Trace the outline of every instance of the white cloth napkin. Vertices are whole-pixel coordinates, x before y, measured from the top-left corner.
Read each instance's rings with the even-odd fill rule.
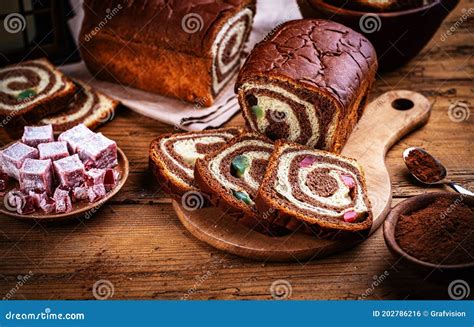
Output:
[[[201,130],[221,126],[240,110],[233,88],[236,79],[231,80],[217,98],[214,105],[208,108],[201,107],[178,100],[124,86],[95,79],[87,70],[83,62],[61,66],[60,69],[69,76],[83,80],[97,89],[120,101],[126,106],[140,114],[177,127],[186,130]],[[268,33],[278,25],[289,20],[302,18],[295,0],[257,0],[257,9],[253,29],[246,47],[247,52]],[[76,14],[69,22],[73,35],[77,41],[83,17],[82,2],[70,0]]]

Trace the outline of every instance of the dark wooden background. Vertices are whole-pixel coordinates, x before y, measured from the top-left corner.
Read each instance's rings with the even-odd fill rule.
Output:
[[[0,296],[15,299],[94,299],[93,285],[104,279],[113,285],[112,299],[272,299],[270,287],[276,280],[285,280],[291,284],[291,299],[436,299],[448,298],[447,286],[454,276],[441,281],[406,268],[394,260],[385,246],[381,228],[372,237],[352,250],[320,260],[300,263],[284,263],[256,262],[223,253],[199,241],[183,228],[172,210],[169,199],[158,188],[147,168],[149,142],[161,133],[173,131],[172,127],[141,116],[125,108],[121,108],[113,121],[99,130],[117,141],[130,160],[131,174],[123,190],[90,220],[75,220],[66,224],[42,226],[36,223],[21,222],[5,216],[0,216]],[[393,206],[415,194],[443,189],[439,186],[427,189],[418,185],[408,175],[401,158],[402,150],[409,146],[422,146],[442,160],[449,170],[449,178],[465,186],[474,187],[473,137],[474,133],[473,117],[456,120],[449,117],[450,107],[464,103],[466,117],[473,109],[473,37],[474,17],[470,17],[460,25],[453,35],[441,41],[441,35],[459,19],[465,9],[473,7],[474,1],[462,1],[419,56],[397,71],[379,76],[371,97],[393,89],[409,89],[423,93],[433,104],[433,111],[428,125],[407,137],[392,148],[387,157],[393,184]],[[243,119],[237,115],[229,125],[243,125]],[[2,145],[9,141],[3,132],[0,137]]]

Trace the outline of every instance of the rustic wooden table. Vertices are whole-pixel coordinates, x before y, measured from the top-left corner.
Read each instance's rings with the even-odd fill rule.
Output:
[[[282,279],[291,289],[290,299],[435,299],[448,298],[447,285],[452,279],[438,281],[402,266],[393,259],[385,245],[381,228],[366,241],[349,251],[316,261],[293,263],[254,262],[221,252],[199,241],[183,228],[171,208],[170,199],[161,192],[148,170],[148,146],[151,140],[162,133],[173,131],[171,127],[136,114],[125,108],[121,108],[113,121],[99,130],[117,141],[130,160],[131,173],[125,188],[92,218],[72,221],[66,224],[42,226],[36,223],[21,222],[5,216],[0,216],[0,297],[16,299],[94,299],[93,285],[102,284],[114,292],[107,293],[115,299],[271,299],[271,284]],[[474,182],[473,119],[469,117],[469,106],[474,105],[473,84],[473,35],[474,19],[470,17],[461,23],[453,34],[442,41],[441,36],[474,4],[471,0],[462,2],[448,18],[423,52],[406,66],[392,73],[379,75],[371,98],[391,89],[409,89],[423,93],[433,102],[433,111],[428,125],[410,135],[393,147],[387,158],[393,185],[393,206],[412,195],[441,189],[441,187],[427,189],[418,185],[408,175],[401,158],[402,150],[409,146],[425,147],[446,165],[453,180],[472,189]],[[228,125],[243,125],[243,119],[238,115]],[[9,141],[3,133],[0,139],[2,144]]]

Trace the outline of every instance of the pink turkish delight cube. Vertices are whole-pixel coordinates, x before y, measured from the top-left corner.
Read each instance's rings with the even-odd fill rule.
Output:
[[[24,161],[28,158],[37,159],[38,157],[38,149],[34,148],[19,142],[13,144],[4,150],[0,152],[0,161],[3,171],[8,175],[18,180],[20,179],[19,171],[22,166]]]
[[[55,212],[58,213],[63,213],[70,212],[72,209],[72,204],[71,199],[69,195],[69,191],[66,189],[59,187],[57,187],[54,193],[53,200],[54,198],[55,204]]]
[[[49,198],[48,194],[45,192],[41,192],[29,191],[28,196],[32,198],[34,206],[36,209],[40,209],[41,207],[41,202],[42,202]]]
[[[102,133],[98,133],[91,137],[85,142],[81,144],[77,147],[77,151],[81,160],[82,160],[87,168],[109,168],[113,167],[117,165],[117,147],[116,142],[106,137]]]
[[[77,202],[82,201],[88,199],[88,187],[86,186],[77,186],[79,187],[75,187],[72,192],[72,200],[73,202]]]
[[[24,162],[20,170],[20,188],[23,192],[27,193],[30,191],[41,192],[45,192],[52,195],[53,189],[53,182],[52,163],[50,159],[44,160],[40,160],[27,158]]]
[[[39,159],[45,160],[46,159],[50,159],[54,161],[64,158],[70,155],[69,154],[69,153],[66,142],[57,141],[57,142],[42,143],[38,145],[39,157]]]
[[[78,125],[60,134],[57,141],[62,141],[66,142],[71,153],[77,153],[77,147],[96,134],[83,124],[78,124]]]
[[[120,178],[120,173],[117,171],[113,169],[107,169],[105,173],[104,181],[104,185],[107,192],[108,192],[114,188],[117,184]]]
[[[94,185],[89,187],[88,190],[88,194],[89,202],[93,203],[105,197],[106,193],[106,192],[105,188],[103,184],[97,184],[99,185]]]
[[[65,186],[71,188],[78,186],[84,183],[85,174],[85,170],[84,165],[77,154],[71,156],[60,159],[53,162],[54,169],[56,177],[60,184],[60,185]]]
[[[55,211],[56,209],[56,204],[54,199],[47,197],[46,198],[41,200],[39,207],[46,213],[49,214]]]
[[[100,184],[104,184],[104,180],[106,172],[106,169],[104,169],[92,168],[86,172],[86,182],[87,186],[91,186]]]
[[[52,125],[45,125],[43,126],[24,126],[24,132],[22,138],[22,142],[30,146],[35,147],[39,144],[44,143],[50,142],[54,141],[54,137]]]

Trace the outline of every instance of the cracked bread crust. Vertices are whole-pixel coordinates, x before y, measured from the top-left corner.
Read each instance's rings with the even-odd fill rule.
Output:
[[[269,160],[269,164],[255,200],[256,205],[259,211],[264,212],[272,212],[268,219],[273,223],[282,226],[293,231],[301,231],[322,238],[363,238],[367,236],[370,231],[373,219],[371,210],[370,201],[368,200],[365,179],[363,172],[356,162],[352,159],[339,156],[348,166],[352,166],[357,176],[356,180],[360,188],[361,195],[366,208],[365,214],[367,215],[362,222],[352,223],[345,222],[344,220],[333,217],[329,218],[323,215],[311,214],[291,203],[288,199],[284,198],[276,191],[274,186],[279,167],[279,161],[282,156],[287,150],[310,151],[320,156],[335,156],[334,154],[318,150],[310,150],[306,147],[298,144],[281,141],[275,142],[275,149]]]
[[[252,128],[252,111],[247,99],[249,85],[265,86],[272,85],[285,89],[310,103],[327,102],[327,108],[317,113],[318,120],[329,125],[329,128],[320,123],[320,140],[315,147],[338,153],[340,152],[354,126],[363,112],[366,97],[373,83],[378,65],[374,48],[364,36],[338,23],[315,19],[305,19],[285,22],[254,48],[244,64],[239,74],[235,89],[247,123]]]

